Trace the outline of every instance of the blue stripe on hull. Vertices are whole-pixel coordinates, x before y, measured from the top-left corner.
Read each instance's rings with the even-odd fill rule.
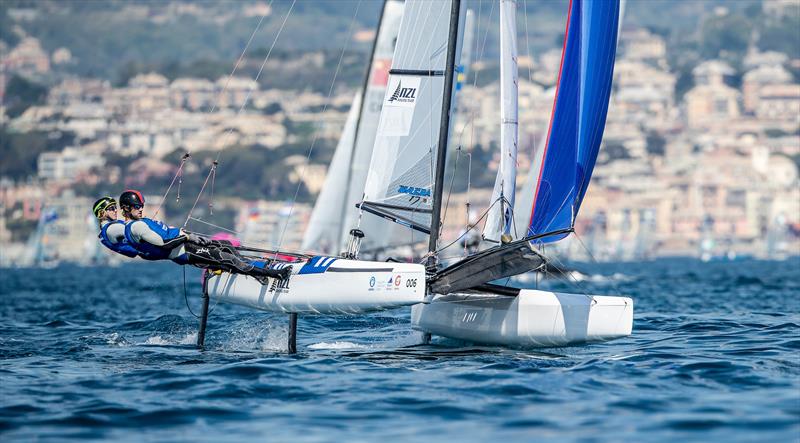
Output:
[[[337,259],[336,257],[318,256],[312,258],[300,269],[299,274],[315,274],[324,273]]]

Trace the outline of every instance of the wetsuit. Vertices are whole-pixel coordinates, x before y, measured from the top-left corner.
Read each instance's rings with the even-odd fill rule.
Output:
[[[103,223],[99,234],[100,242],[109,249],[115,252],[132,258],[139,255],[138,251],[132,246],[128,242],[125,236],[125,224],[122,220],[110,221],[112,222],[107,221]]]
[[[280,278],[287,278],[289,271],[268,269],[266,261],[251,261],[244,258],[239,253],[230,243],[213,241],[197,236],[184,233],[178,228],[170,227],[159,221],[145,218],[127,223],[125,231],[125,237],[144,259],[155,260],[169,259],[179,264],[188,264],[203,268],[219,269],[229,272],[250,275],[262,279],[267,277]]]

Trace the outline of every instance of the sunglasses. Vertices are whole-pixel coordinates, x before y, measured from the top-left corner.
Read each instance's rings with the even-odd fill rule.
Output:
[[[118,208],[114,205],[112,205],[105,208],[106,211],[116,211],[117,209]]]
[[[131,208],[134,209],[138,210],[143,208],[144,205],[134,204],[136,205],[131,205]]]

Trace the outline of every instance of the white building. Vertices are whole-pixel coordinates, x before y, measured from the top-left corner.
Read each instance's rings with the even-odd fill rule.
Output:
[[[105,164],[103,157],[95,153],[87,152],[81,148],[73,147],[68,147],[60,152],[46,152],[39,155],[37,163],[38,171],[38,175],[41,179],[53,181],[72,181],[82,174],[90,171],[90,169],[97,167],[101,167]]]
[[[299,250],[311,211],[309,204],[285,202],[276,202],[260,200],[241,207],[237,220],[236,229],[242,242],[249,245],[258,245],[270,248],[279,248],[283,250]]]

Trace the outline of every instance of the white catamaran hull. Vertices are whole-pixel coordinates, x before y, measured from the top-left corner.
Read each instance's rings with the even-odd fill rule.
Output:
[[[596,296],[550,292],[537,290],[521,290],[517,296],[510,296],[476,292],[434,295],[430,303],[417,305],[412,308],[412,327],[427,333],[478,343],[513,346],[544,347],[554,347],[609,340],[630,335],[632,331],[633,317],[633,300],[626,297]]]
[[[253,277],[226,273],[211,276],[207,283],[208,294],[212,299],[241,305],[265,311],[324,314],[354,314],[406,306],[422,302],[425,294],[425,271],[423,266],[418,264],[361,261],[319,256],[306,261],[293,264],[292,276],[287,280],[269,279],[268,284],[263,285]]]

